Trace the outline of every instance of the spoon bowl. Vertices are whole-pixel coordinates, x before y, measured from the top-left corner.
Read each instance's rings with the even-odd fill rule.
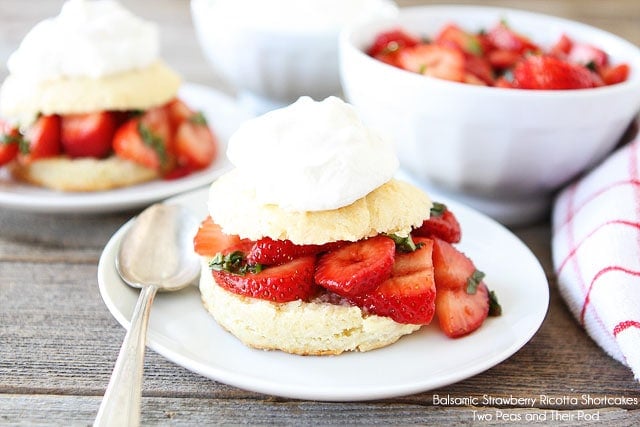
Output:
[[[200,272],[200,262],[192,247],[192,240],[198,225],[197,221],[183,206],[159,203],[149,207],[133,220],[121,241],[116,259],[116,268],[123,281],[133,287],[142,289],[131,319],[131,324],[122,345],[108,386],[94,423],[95,426],[139,426],[141,397],[142,371],[146,341],[146,332],[152,303],[157,291],[176,291],[194,283]]]

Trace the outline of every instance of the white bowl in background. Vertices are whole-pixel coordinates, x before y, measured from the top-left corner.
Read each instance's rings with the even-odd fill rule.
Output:
[[[239,97],[255,112],[260,113],[289,104],[305,94],[319,100],[340,93],[340,86],[338,66],[338,39],[341,28],[356,21],[395,16],[398,12],[395,2],[388,0],[191,0],[191,13],[198,40],[206,58],[214,69],[237,89]]]
[[[402,168],[426,187],[459,199],[507,224],[521,224],[538,219],[547,212],[553,192],[610,152],[640,109],[640,48],[612,34],[584,24],[546,15],[511,9],[475,6],[422,6],[402,9],[397,18],[352,25],[342,32],[340,42],[340,72],[345,98],[358,110],[364,122],[395,139]],[[425,36],[434,36],[445,24],[453,22],[470,32],[493,26],[504,18],[511,28],[529,37],[540,46],[548,48],[564,33],[574,40],[593,44],[607,52],[612,63],[627,62],[631,69],[627,82],[599,88],[574,90],[527,90],[477,86],[438,79],[403,70],[368,56],[365,52],[379,33],[398,27]]]

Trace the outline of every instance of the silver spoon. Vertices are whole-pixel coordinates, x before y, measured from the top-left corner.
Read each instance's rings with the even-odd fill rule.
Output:
[[[109,383],[94,423],[95,426],[139,426],[141,399],[141,388],[147,326],[152,302],[157,291],[173,291],[181,289],[191,284],[198,278],[200,271],[200,262],[192,247],[192,240],[198,225],[194,217],[184,208],[178,205],[166,204],[155,204],[144,210],[133,222],[122,238],[116,259],[116,267],[122,279],[132,287],[142,288],[131,320],[131,324],[121,348]]]

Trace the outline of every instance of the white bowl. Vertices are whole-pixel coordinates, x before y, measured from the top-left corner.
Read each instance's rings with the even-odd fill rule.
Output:
[[[388,0],[191,0],[191,12],[196,34],[204,54],[214,69],[237,89],[240,99],[248,103],[255,112],[260,113],[289,104],[304,95],[319,99],[338,94],[340,90],[338,63],[338,39],[341,29],[348,23],[358,20],[395,16],[397,11],[394,1]]]
[[[359,112],[365,122],[395,139],[402,167],[426,186],[456,197],[507,224],[528,223],[547,212],[552,193],[571,179],[609,153],[640,109],[640,48],[616,36],[583,24],[545,15],[510,9],[469,6],[425,6],[399,10],[399,18],[349,26],[340,36],[340,71],[345,97]],[[621,84],[591,89],[552,91],[541,91],[484,87],[432,78],[390,66],[367,55],[365,51],[379,32],[400,27],[420,35],[433,36],[447,23],[453,22],[470,31],[488,28],[504,18],[511,27],[544,47],[549,47],[564,33],[574,40],[590,43],[605,50],[613,63],[626,62],[632,67],[628,80]]]

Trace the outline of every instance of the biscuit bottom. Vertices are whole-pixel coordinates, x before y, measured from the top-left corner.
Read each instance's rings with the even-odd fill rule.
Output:
[[[315,300],[310,302],[296,301],[284,303],[276,303],[234,294],[222,288],[216,284],[206,262],[204,260],[200,282],[201,297],[205,307],[220,325],[248,346],[266,350],[279,350],[289,353],[301,355],[337,355],[347,351],[367,351],[386,346],[395,342],[401,337],[419,329],[421,325],[401,324],[386,317],[364,314],[358,307],[347,305],[338,305]]]
[[[159,177],[158,172],[128,160],[113,156],[104,159],[86,158],[70,158],[60,156],[36,160],[27,164],[22,164],[15,162],[9,165],[9,170],[15,179],[51,189],[62,191],[75,191],[80,192],[99,191],[128,186],[152,180]]]

